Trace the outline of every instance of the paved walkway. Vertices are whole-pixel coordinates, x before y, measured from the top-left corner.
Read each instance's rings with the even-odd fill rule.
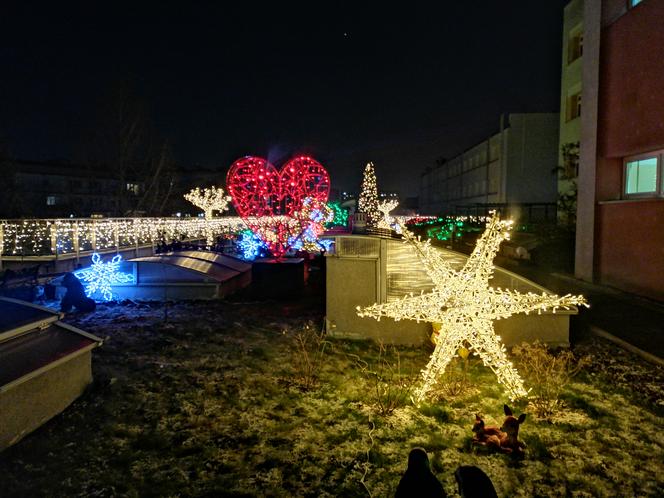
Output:
[[[594,330],[604,331],[664,361],[664,304],[602,285],[588,283],[577,279],[570,275],[558,273],[550,273],[530,265],[525,265],[502,258],[495,263],[527,278],[558,294],[582,294],[589,300],[590,308],[582,308],[578,316],[572,318],[570,333],[572,342],[582,340]]]

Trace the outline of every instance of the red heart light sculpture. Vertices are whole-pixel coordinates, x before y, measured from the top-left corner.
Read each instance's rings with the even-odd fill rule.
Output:
[[[303,201],[309,197],[325,203],[328,199],[330,186],[329,175],[323,166],[311,157],[299,156],[288,161],[279,171],[265,159],[251,156],[247,156],[234,162],[227,175],[227,189],[237,212],[244,220],[246,224],[266,242],[275,257],[280,258],[288,250],[288,239],[293,236],[297,236],[302,229],[302,221],[292,217],[297,213],[302,211]]]

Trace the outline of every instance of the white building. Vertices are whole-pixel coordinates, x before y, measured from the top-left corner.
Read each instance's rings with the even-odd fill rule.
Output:
[[[454,214],[460,208],[477,205],[494,204],[542,204],[555,203],[557,199],[557,180],[555,172],[558,160],[559,113],[529,113],[501,116],[499,132],[451,159],[426,170],[421,176],[420,195],[420,209],[423,214]]]

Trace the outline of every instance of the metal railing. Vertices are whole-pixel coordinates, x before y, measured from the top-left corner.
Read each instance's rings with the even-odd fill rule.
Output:
[[[456,205],[454,209],[454,215],[479,216],[488,216],[492,210],[500,211],[501,217],[513,219],[520,223],[544,223],[557,221],[557,203],[477,203],[479,204]]]
[[[122,218],[80,219],[67,218],[61,219],[32,219],[0,220],[0,259],[6,260],[30,257],[44,257],[57,258],[66,255],[78,256],[81,252],[129,249],[158,244],[175,240],[196,240],[241,231],[247,227],[240,217],[220,217],[211,219],[195,218]]]

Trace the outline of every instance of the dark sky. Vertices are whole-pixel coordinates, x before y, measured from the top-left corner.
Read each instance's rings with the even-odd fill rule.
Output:
[[[452,156],[497,130],[500,112],[558,111],[559,104],[560,55],[563,0],[498,2],[398,2],[390,8],[387,2],[270,2],[268,8],[257,2],[145,2],[3,2],[0,14],[0,131],[14,156],[26,159],[77,159],[90,130],[99,123],[100,103],[117,81],[129,81],[149,110],[149,116],[161,138],[168,140],[179,163],[186,167],[228,167],[239,155],[262,155],[278,162],[299,151],[311,153],[330,171],[333,187],[358,191],[364,164],[371,159],[375,164],[380,190],[398,190],[403,195],[416,195],[421,171],[441,156]]]

